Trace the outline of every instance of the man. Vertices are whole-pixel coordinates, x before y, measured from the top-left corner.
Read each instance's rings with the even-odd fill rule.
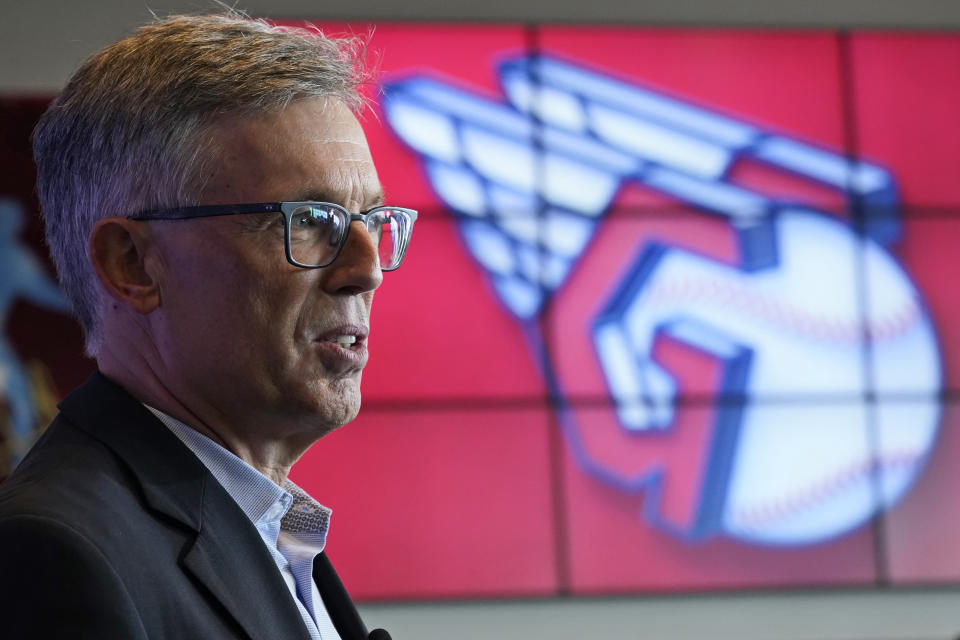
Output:
[[[382,206],[382,192],[361,128],[351,110],[359,108],[356,45],[229,15],[173,17],[143,28],[87,61],[40,121],[34,139],[40,197],[49,243],[64,290],[75,308],[100,371],[60,404],[61,413],[0,491],[0,566],[4,638],[279,638],[366,639],[367,632],[323,551],[330,512],[286,479],[291,466],[319,438],[356,417],[374,291],[403,258],[416,212]]]

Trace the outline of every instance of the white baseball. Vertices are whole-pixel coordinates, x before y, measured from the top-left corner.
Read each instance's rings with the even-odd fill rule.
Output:
[[[684,338],[710,347],[721,339],[750,348],[754,354],[745,390],[750,399],[744,409],[724,504],[722,528],[731,536],[759,543],[793,545],[818,542],[849,531],[901,497],[919,473],[935,442],[940,410],[934,395],[940,384],[940,363],[934,332],[913,284],[886,250],[869,240],[859,239],[848,227],[823,215],[798,210],[781,214],[777,230],[779,264],[750,274],[683,250],[668,251],[624,320],[638,353],[648,352],[654,329],[666,321],[684,320]],[[863,339],[865,328],[873,340],[871,354],[866,355]],[[864,402],[866,389],[876,391],[878,402]]]

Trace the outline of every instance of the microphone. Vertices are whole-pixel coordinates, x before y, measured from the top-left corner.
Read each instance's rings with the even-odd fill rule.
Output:
[[[392,640],[390,634],[382,628],[372,630],[368,636],[368,640]]]

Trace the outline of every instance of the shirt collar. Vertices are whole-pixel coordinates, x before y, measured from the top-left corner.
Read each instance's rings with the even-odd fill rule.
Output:
[[[234,500],[254,525],[280,524],[279,529],[293,533],[306,534],[325,541],[332,511],[315,500],[293,482],[286,480],[282,488],[256,469],[225,448],[199,432],[170,416],[148,405],[144,405],[180,440],[194,453]]]

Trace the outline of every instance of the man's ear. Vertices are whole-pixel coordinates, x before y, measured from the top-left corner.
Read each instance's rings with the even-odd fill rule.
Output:
[[[101,283],[112,297],[140,314],[149,314],[160,305],[160,288],[156,277],[155,260],[148,260],[148,255],[153,249],[152,237],[147,224],[123,218],[110,217],[98,220],[91,233],[89,243],[91,261]]]

